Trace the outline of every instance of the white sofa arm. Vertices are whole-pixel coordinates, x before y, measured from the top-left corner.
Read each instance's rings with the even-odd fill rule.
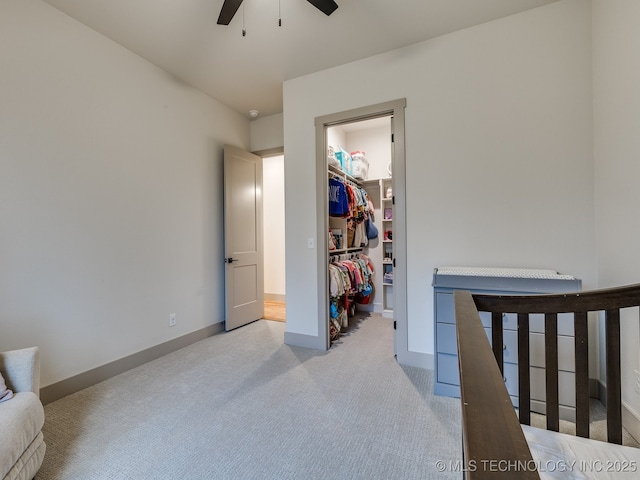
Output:
[[[39,397],[40,379],[40,355],[38,347],[32,347],[4,352],[0,352],[0,370],[6,382],[8,388],[16,392],[25,392],[30,391],[34,393]]]

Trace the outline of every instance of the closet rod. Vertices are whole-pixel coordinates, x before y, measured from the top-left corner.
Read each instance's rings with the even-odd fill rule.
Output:
[[[328,177],[336,179],[344,183],[346,183],[350,185],[355,188],[363,189],[363,187],[359,184],[355,182],[345,178],[333,173],[330,173]]]
[[[362,249],[359,249],[359,250],[352,253],[334,254],[329,256],[329,261],[332,262],[336,260],[339,261],[345,260],[349,260],[360,257],[358,257],[361,252]]]
[[[350,181],[351,182],[359,187],[362,187],[362,182],[354,177],[345,172],[339,168],[331,165],[329,165],[328,172],[333,175],[342,180]]]

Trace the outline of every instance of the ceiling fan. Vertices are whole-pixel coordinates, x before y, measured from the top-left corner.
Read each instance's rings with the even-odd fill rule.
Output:
[[[234,16],[243,0],[224,0],[218,19],[217,24],[222,25],[228,25]],[[332,0],[306,0],[328,16],[336,10],[339,6]]]

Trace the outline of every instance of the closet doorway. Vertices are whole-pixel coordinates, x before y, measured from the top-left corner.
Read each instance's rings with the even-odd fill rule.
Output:
[[[284,192],[284,156],[280,153],[275,155],[261,155],[263,159],[263,212],[264,226],[263,230],[264,246],[264,319],[285,322],[286,318],[285,312],[286,302],[285,271],[285,215]]]
[[[318,232],[341,230],[334,220],[329,217],[327,178],[332,176],[333,167],[329,166],[332,150],[365,149],[365,158],[371,155],[370,172],[365,180],[357,182],[373,196],[375,224],[379,235],[365,251],[375,267],[375,292],[372,303],[365,310],[381,313],[394,324],[394,351],[400,363],[408,352],[406,309],[406,220],[405,187],[404,117],[405,99],[384,103],[316,118],[316,147],[318,224]],[[318,299],[318,331],[321,338],[326,338],[326,349],[330,347],[331,324],[330,315],[335,312],[334,305],[330,303],[328,265],[330,261],[334,242],[326,233],[318,236],[318,284],[320,288]],[[346,251],[340,254],[347,256],[358,254],[346,243]],[[381,131],[384,138],[375,139],[372,135],[373,130]],[[342,233],[342,242],[346,241],[347,231]],[[345,181],[354,180],[346,176]]]

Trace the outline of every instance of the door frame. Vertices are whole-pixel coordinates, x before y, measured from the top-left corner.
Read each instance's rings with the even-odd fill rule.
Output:
[[[395,336],[397,359],[401,364],[408,355],[407,315],[407,258],[406,235],[406,172],[405,149],[405,116],[406,98],[395,100],[340,112],[315,118],[316,146],[316,190],[318,254],[317,259],[318,285],[318,337],[321,344],[324,340],[325,349],[329,349],[330,343],[328,323],[329,316],[329,284],[327,264],[329,259],[328,240],[328,211],[327,158],[326,131],[328,127],[380,117],[392,116],[394,141],[392,189],[395,198],[394,225],[394,244],[395,254],[394,281],[394,308]]]
[[[263,172],[264,170],[264,163],[267,158],[278,156],[282,156],[284,160],[284,147],[276,147],[272,148],[266,149],[250,152],[262,158],[263,164]],[[282,266],[283,271],[286,271],[286,244],[285,246],[285,255],[284,262],[285,262]],[[285,243],[285,233],[286,232],[282,231],[282,242]],[[263,258],[263,269],[266,278],[266,269],[264,265],[264,256]],[[284,219],[285,223],[285,230],[286,228],[286,214]],[[263,238],[265,229],[263,225]],[[284,301],[286,302],[286,290],[285,293],[285,297]],[[263,177],[263,188],[264,186],[264,175]],[[284,171],[283,173],[283,181],[284,179]],[[285,290],[286,288],[286,281],[285,283]],[[265,296],[265,302],[267,299]],[[263,190],[264,193],[264,187]],[[286,318],[285,321],[286,324]]]

